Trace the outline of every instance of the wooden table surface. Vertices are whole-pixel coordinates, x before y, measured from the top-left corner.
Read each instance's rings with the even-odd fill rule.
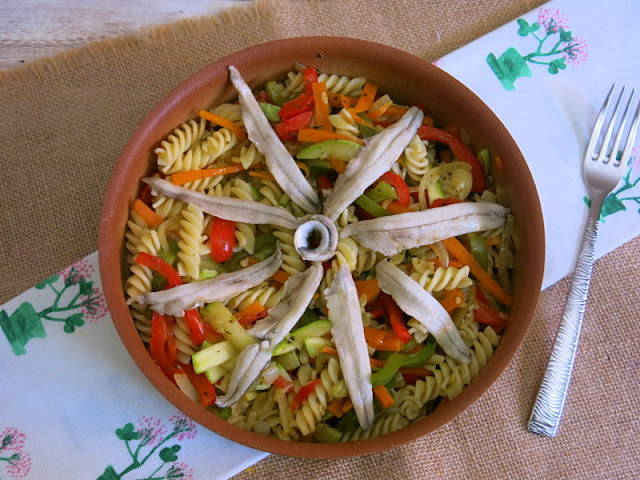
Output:
[[[246,3],[251,0],[0,0],[0,70],[7,70],[38,58],[83,45],[100,39],[122,35],[133,34],[148,26],[165,23],[196,16],[219,13],[226,9]]]

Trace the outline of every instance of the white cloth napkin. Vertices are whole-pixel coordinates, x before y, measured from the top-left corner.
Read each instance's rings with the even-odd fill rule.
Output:
[[[527,161],[536,183],[542,206],[546,232],[546,258],[543,288],[549,287],[573,271],[588,210],[585,200],[586,192],[582,179],[582,162],[595,119],[613,82],[631,87],[640,87],[640,62],[636,59],[640,48],[640,37],[635,33],[640,15],[640,3],[632,0],[613,0],[606,2],[571,0],[558,0],[549,3],[434,62],[474,91],[501,119],[515,139]],[[605,203],[605,212],[601,215],[595,257],[601,257],[640,234],[640,147],[633,150],[628,173]]]
[[[151,386],[127,354],[115,331],[105,306],[98,273],[96,252],[0,307],[0,479],[45,478],[124,480],[146,478],[227,479],[267,455],[222,438],[184,417]],[[547,236],[545,288],[571,272],[579,241],[579,231],[587,210],[581,178],[581,161],[593,121],[613,80],[631,85],[640,78],[640,64],[633,58],[640,49],[640,38],[633,33],[640,14],[640,3],[631,1],[587,2],[563,0],[552,2],[440,59],[437,64],[474,90],[500,117],[521,147],[536,180],[542,202]],[[600,230],[596,256],[602,256],[640,233],[640,153],[635,149],[633,165],[614,198],[610,199]],[[526,57],[534,52],[549,53],[557,42],[560,49],[576,44],[572,53]]]

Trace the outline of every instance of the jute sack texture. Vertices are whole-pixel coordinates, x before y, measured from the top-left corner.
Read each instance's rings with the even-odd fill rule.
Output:
[[[192,73],[223,56],[252,45],[276,39],[310,35],[338,35],[370,40],[394,46],[432,61],[542,4],[529,0],[483,2],[447,1],[275,1],[257,1],[213,17],[205,17],[154,28],[135,36],[101,41],[0,74],[0,160],[2,165],[1,210],[2,281],[0,285],[0,303],[7,300],[96,249],[98,222],[103,194],[113,166],[136,125],[167,92]],[[559,437],[545,440],[525,432],[526,421],[551,347],[569,285],[566,279],[543,293],[532,327],[512,364],[489,391],[458,418],[421,440],[382,454],[333,461],[305,460],[270,456],[235,479],[337,479],[508,478],[636,478],[640,467],[637,437],[638,375],[640,360],[635,343],[639,292],[637,259],[640,249],[638,238],[598,262],[574,377]]]

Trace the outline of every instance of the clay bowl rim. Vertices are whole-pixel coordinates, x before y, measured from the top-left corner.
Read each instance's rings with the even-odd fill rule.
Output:
[[[99,233],[99,263],[104,292],[114,324],[123,343],[134,361],[146,377],[164,397],[183,413],[205,427],[226,438],[252,448],[285,456],[313,458],[338,458],[378,452],[400,446],[428,434],[456,417],[475,401],[497,380],[517,351],[530,325],[541,289],[544,264],[544,226],[539,199],[533,179],[521,152],[506,128],[492,111],[470,90],[445,72],[419,57],[385,45],[346,37],[299,37],[264,43],[239,51],[210,64],[189,77],[168,93],[142,121],[132,135],[114,169],[105,194]],[[235,65],[254,88],[257,78],[263,82],[273,75],[266,70],[286,71],[294,62],[303,60],[312,64],[313,59],[322,64],[348,64],[364,72],[373,66],[380,71],[403,72],[404,77],[430,85],[440,92],[436,100],[454,109],[463,109],[469,118],[475,118],[473,125],[482,125],[483,131],[493,133],[482,138],[506,160],[503,176],[511,187],[510,196],[517,219],[527,218],[526,222],[516,222],[522,241],[516,271],[527,271],[526,275],[516,273],[516,290],[527,294],[516,295],[512,311],[512,323],[505,331],[501,342],[489,364],[457,398],[439,407],[434,413],[399,430],[376,438],[334,445],[284,441],[247,431],[222,420],[185,396],[165,377],[149,355],[138,334],[126,305],[123,284],[124,233],[130,207],[140,187],[139,179],[150,171],[153,147],[180,123],[196,116],[198,109],[232,98],[232,90],[228,81],[227,65]],[[201,99],[201,92],[214,89],[217,98]],[[407,97],[417,97],[412,91]]]

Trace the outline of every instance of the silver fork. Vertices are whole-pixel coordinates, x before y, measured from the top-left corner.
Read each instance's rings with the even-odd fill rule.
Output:
[[[573,279],[547,367],[528,424],[528,431],[544,436],[551,437],[556,435],[565,404],[587,300],[594,259],[594,251],[597,233],[598,221],[605,198],[616,186],[625,172],[640,121],[640,104],[637,108],[632,124],[628,131],[621,156],[619,156],[619,148],[625,132],[625,124],[633,103],[635,93],[633,89],[624,109],[624,113],[620,121],[616,122],[626,89],[624,85],[616,102],[614,111],[609,116],[610,108],[616,87],[614,83],[596,120],[583,162],[583,176],[591,201],[590,211],[588,217]],[[610,119],[602,139],[603,126],[608,116]],[[611,146],[611,138],[615,129],[617,132]]]

